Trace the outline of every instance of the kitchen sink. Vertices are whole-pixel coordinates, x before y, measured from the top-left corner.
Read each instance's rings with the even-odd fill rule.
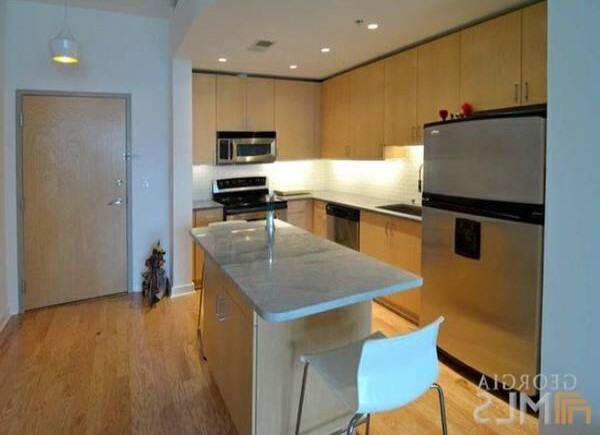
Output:
[[[386,210],[405,214],[415,216],[422,216],[422,207],[414,205],[405,204],[401,203],[402,204],[395,204],[380,206],[376,207],[378,208]]]

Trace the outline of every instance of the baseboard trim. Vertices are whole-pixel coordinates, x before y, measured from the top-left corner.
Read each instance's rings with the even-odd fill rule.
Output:
[[[0,313],[0,333],[1,333],[7,324],[10,319],[11,316],[10,315],[7,311],[3,311],[5,312]]]
[[[193,282],[189,282],[191,283],[182,284],[182,285],[173,286],[171,292],[171,297],[177,297],[186,295],[191,294],[195,292],[195,286]]]

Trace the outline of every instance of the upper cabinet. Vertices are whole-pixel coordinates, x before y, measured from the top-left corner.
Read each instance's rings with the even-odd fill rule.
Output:
[[[541,2],[522,10],[522,84],[523,88],[522,95],[522,104],[537,104],[546,102],[547,76],[547,2]]]
[[[244,131],[246,128],[246,78],[242,76],[217,75],[216,82],[216,93],[217,99],[216,103],[217,111],[217,131]]]
[[[275,128],[275,122],[274,118],[275,114],[274,107],[275,103],[274,98],[275,93],[274,80],[266,78],[257,78],[251,77],[246,79],[246,122],[245,129],[249,131],[273,131]]]
[[[350,107],[350,74],[342,74],[324,82],[321,89],[321,155],[325,158],[351,158],[350,129],[351,124]]]
[[[542,2],[461,31],[461,100],[471,102],[476,110],[487,110],[513,106],[546,103],[546,73],[547,31],[546,2]]]
[[[460,105],[460,35],[455,33],[420,46],[417,50],[418,54],[417,120],[418,125],[417,136],[418,143],[422,143],[423,137],[422,125],[439,120],[439,110],[445,109],[451,112],[457,111]]]
[[[318,139],[319,91],[320,83],[291,80],[275,80],[275,129],[277,133],[278,159],[286,160],[315,158],[319,158]]]
[[[193,164],[214,163],[215,161],[217,120],[216,113],[216,76],[213,74],[193,74],[192,79],[193,133]]]
[[[383,155],[384,123],[384,85],[385,71],[384,62],[380,61],[355,70],[350,73],[350,108],[351,125],[350,157],[358,159],[381,159]]]
[[[475,110],[492,109],[514,106],[520,104],[521,56],[521,12],[517,11],[461,31],[461,100],[470,102]]]
[[[385,72],[384,141],[385,145],[409,145],[417,143],[417,50],[409,50],[385,59]]]

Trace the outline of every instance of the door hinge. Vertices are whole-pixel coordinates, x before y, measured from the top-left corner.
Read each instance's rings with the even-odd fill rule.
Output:
[[[20,112],[19,117],[19,123],[20,127],[23,127],[24,123],[24,117],[23,112]]]

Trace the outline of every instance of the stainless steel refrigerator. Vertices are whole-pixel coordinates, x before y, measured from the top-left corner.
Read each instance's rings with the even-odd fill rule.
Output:
[[[546,126],[545,112],[516,112],[443,123],[429,124],[425,127],[422,262],[424,285],[422,291],[422,324],[428,323],[442,314],[447,319],[440,331],[439,346],[448,354],[478,371],[491,377],[498,376],[510,385],[512,375],[521,380],[523,375],[529,375],[530,380],[539,372],[542,281]],[[530,385],[515,385],[516,389],[532,394],[535,390]]]

